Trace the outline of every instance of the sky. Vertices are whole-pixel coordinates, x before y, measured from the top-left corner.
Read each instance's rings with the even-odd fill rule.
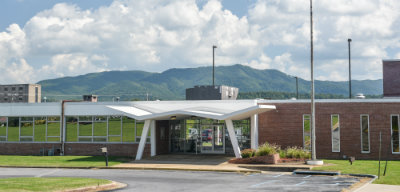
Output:
[[[142,70],[152,72],[160,72],[173,68],[191,68],[212,65],[212,46],[217,45],[215,61],[217,66],[239,64],[245,65],[258,69],[276,69],[293,76],[297,76],[306,80],[310,80],[310,33],[309,0],[84,0],[1,0],[0,5],[0,69],[3,73],[0,77],[0,84],[23,83],[34,83],[42,80],[112,70]],[[313,0],[314,28],[314,67],[315,78],[319,80],[348,81],[348,38],[352,38],[351,49],[352,79],[382,79],[382,59],[400,59],[400,0]]]

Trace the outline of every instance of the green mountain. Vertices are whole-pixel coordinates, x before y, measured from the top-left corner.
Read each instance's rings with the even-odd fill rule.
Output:
[[[185,89],[190,88],[196,85],[208,85],[212,83],[212,67],[199,67],[197,68],[175,68],[167,70],[161,73],[153,73],[141,71],[113,71],[94,73],[72,77],[67,77],[40,81],[37,83],[42,85],[42,95],[56,100],[80,98],[84,94],[98,94],[100,100],[110,100],[116,96],[120,96],[122,100],[127,100],[136,99],[143,100],[149,95],[150,99],[172,100],[185,99]],[[236,65],[215,67],[215,82],[219,85],[226,85],[238,87],[241,92],[289,92],[294,93],[296,90],[296,82],[294,78],[277,70],[259,70],[238,64]],[[352,80],[352,94],[361,93],[368,95],[378,95],[382,94],[382,80]],[[316,93],[325,94],[348,95],[348,82],[320,81],[315,81],[315,87]],[[306,94],[310,92],[310,82],[299,78],[299,93]]]

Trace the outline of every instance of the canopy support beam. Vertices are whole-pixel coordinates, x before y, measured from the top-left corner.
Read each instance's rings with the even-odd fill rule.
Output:
[[[225,121],[229,135],[232,145],[235,155],[236,158],[241,158],[241,154],[240,149],[238,143],[238,142],[234,129],[233,123],[231,119],[227,119],[229,120],[225,120]]]

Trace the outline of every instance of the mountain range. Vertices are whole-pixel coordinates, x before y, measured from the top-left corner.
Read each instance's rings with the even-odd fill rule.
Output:
[[[180,100],[185,98],[185,89],[190,88],[196,85],[210,85],[212,82],[212,67],[199,67],[197,68],[173,68],[160,73],[156,73],[141,71],[108,71],[96,73],[91,73],[73,77],[65,77],[40,81],[37,83],[42,85],[42,96],[55,99],[67,99],[80,98],[84,94],[92,94],[99,95],[99,100],[109,100],[118,96],[122,100],[130,100],[135,99],[140,100],[150,99],[173,100]],[[277,92],[296,92],[296,82],[295,78],[277,70],[271,69],[259,70],[243,65],[238,64],[229,66],[220,66],[215,68],[215,85],[226,85],[238,87],[240,92],[266,92],[270,91]],[[383,91],[382,79],[377,80],[352,80],[352,92],[354,96],[357,93],[362,93],[368,95],[381,95]],[[315,80],[315,92],[325,94],[348,95],[348,81],[323,81]],[[310,81],[298,78],[299,93],[310,93]]]

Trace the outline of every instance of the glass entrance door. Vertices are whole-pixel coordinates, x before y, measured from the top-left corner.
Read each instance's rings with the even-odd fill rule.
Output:
[[[202,125],[201,128],[201,153],[224,153],[225,151],[225,136],[224,138],[225,132],[225,127],[222,125]]]

